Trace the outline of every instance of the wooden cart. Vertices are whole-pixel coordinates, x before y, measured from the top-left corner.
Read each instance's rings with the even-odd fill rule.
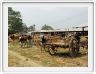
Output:
[[[48,43],[46,44],[48,49],[49,54],[53,55],[56,54],[57,50],[56,50],[58,47],[63,48],[69,48],[69,52],[71,56],[75,56],[78,55],[79,49],[79,45],[77,40],[76,39],[72,39],[70,42],[66,43],[62,42],[64,43],[57,42],[53,43]]]

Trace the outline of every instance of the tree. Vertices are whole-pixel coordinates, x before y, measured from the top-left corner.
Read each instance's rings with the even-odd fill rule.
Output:
[[[29,25],[28,31],[35,31],[35,24],[30,26]]]
[[[23,32],[27,32],[26,33],[28,32],[28,28],[26,24],[23,24]]]
[[[23,24],[20,12],[19,11],[15,11],[10,7],[8,7],[8,31],[12,33],[18,33],[23,31],[24,29],[23,28]]]
[[[42,26],[41,30],[53,30],[53,28],[52,27],[45,24],[46,25]]]

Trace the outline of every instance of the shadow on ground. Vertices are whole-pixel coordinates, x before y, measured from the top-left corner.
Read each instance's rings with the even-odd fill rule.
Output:
[[[60,52],[58,53],[57,53],[53,56],[56,56],[66,58],[71,58],[73,57],[71,57],[69,52]],[[88,54],[86,53],[78,53],[78,55],[73,58],[75,58],[80,57],[82,57]]]

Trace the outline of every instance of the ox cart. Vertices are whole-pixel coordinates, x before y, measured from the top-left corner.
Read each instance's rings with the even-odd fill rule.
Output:
[[[48,49],[49,54],[53,55],[57,53],[57,48],[69,48],[70,57],[71,56],[77,56],[79,52],[79,47],[80,49],[79,44],[77,39],[73,39],[68,42],[59,42],[51,43],[47,43],[46,45]]]

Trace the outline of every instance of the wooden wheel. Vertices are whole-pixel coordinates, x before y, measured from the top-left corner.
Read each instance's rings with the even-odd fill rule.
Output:
[[[57,50],[56,52],[55,48],[56,50],[55,46],[52,46],[48,48],[49,52],[49,54],[53,55],[56,54]]]
[[[77,40],[75,39],[74,38],[71,42],[70,46],[69,47],[70,51],[70,55],[73,57],[78,55],[79,51],[79,45]]]

